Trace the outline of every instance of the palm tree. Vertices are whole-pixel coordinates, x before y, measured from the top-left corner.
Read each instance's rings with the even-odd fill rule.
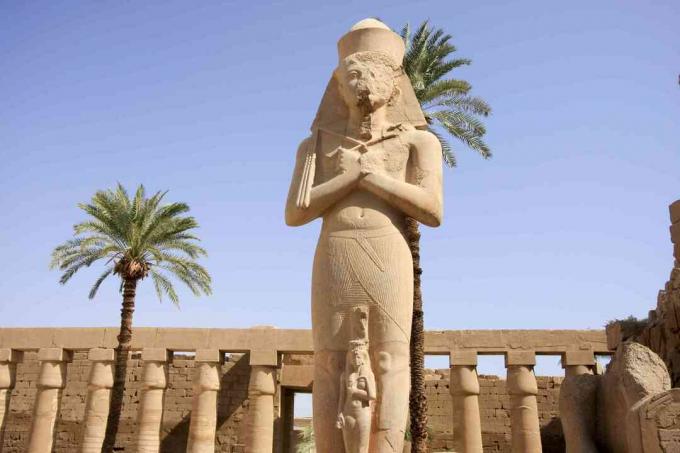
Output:
[[[486,159],[491,158],[491,151],[482,138],[487,131],[479,118],[488,116],[491,112],[489,105],[480,98],[470,95],[471,85],[463,80],[445,78],[453,69],[470,64],[471,60],[459,58],[447,59],[457,49],[449,42],[452,37],[441,29],[430,29],[428,21],[424,21],[413,34],[408,24],[400,31],[407,49],[402,64],[409,77],[426,119],[429,131],[436,135],[441,143],[443,159],[447,166],[456,167],[456,159],[451,145],[446,138],[447,133]],[[422,298],[420,277],[422,273],[420,265],[420,234],[417,221],[407,217],[406,234],[413,260],[414,280],[414,297],[411,336],[411,388],[410,401],[412,453],[424,453],[427,447],[427,404],[424,379],[424,328]]]
[[[112,275],[119,277],[122,296],[121,320],[116,353],[115,375],[106,434],[102,451],[109,452],[113,450],[121,412],[126,372],[126,365],[132,342],[132,316],[134,311],[137,283],[150,275],[160,300],[165,294],[175,305],[180,302],[169,276],[173,276],[184,284],[196,295],[211,293],[211,279],[207,271],[194,260],[206,255],[206,251],[195,243],[200,239],[190,232],[199,226],[193,217],[184,215],[190,210],[186,203],[160,204],[167,192],[157,192],[147,199],[144,187],[140,185],[131,199],[122,185],[118,184],[115,190],[97,191],[90,202],[78,205],[89,217],[74,226],[74,237],[55,248],[52,254],[51,267],[64,271],[59,282],[64,285],[81,269],[101,260],[105,265],[105,270],[94,283],[88,297],[93,300],[104,279]]]

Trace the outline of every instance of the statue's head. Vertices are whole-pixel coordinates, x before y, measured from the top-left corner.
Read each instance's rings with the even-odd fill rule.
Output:
[[[404,53],[404,44],[401,38],[390,30],[386,25],[376,19],[366,19],[356,23],[344,37],[338,42],[339,63],[335,74],[338,84],[340,93],[348,108],[360,108],[366,113],[374,111],[394,100],[399,93],[397,85],[397,78],[401,71],[401,63]]]
[[[368,345],[366,341],[360,340],[354,340],[350,342],[350,347],[347,353],[347,359],[354,369],[358,369],[364,365],[369,363],[368,349]]]
[[[338,83],[340,93],[348,108],[358,108],[367,113],[372,112],[396,99],[399,93],[396,76],[400,73],[400,66],[392,61],[388,55],[380,52],[372,51],[365,51],[352,54],[343,59],[335,73]]]
[[[353,26],[338,42],[338,65],[327,87],[311,130],[319,128],[345,133],[350,113],[359,111],[364,116],[369,116],[378,109],[384,107],[386,122],[393,124],[409,124],[415,127],[423,127],[427,124],[408,77],[402,67],[405,50],[404,40],[383,23],[375,19],[364,19]]]

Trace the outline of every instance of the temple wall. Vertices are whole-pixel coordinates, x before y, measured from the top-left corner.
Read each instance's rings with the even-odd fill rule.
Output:
[[[186,452],[192,406],[195,371],[194,350],[211,347],[223,357],[218,364],[220,385],[217,403],[217,429],[214,451],[228,453],[245,451],[251,372],[255,365],[270,364],[276,375],[276,391],[272,409],[275,415],[273,433],[275,452],[280,452],[285,428],[281,416],[281,387],[305,391],[311,388],[311,344],[309,331],[273,329],[162,329],[140,328],[135,331],[134,349],[142,350],[147,345],[169,351],[171,357],[165,364],[168,380],[164,393],[160,437],[160,452]],[[113,329],[0,329],[0,360],[15,365],[13,387],[7,392],[8,410],[0,430],[0,451],[11,453],[25,452],[29,442],[40,369],[37,351],[58,346],[65,350],[66,372],[65,386],[61,392],[54,432],[53,452],[77,452],[83,437],[88,385],[92,366],[86,346],[101,348],[115,346]],[[453,361],[454,351],[467,350],[489,354],[531,353],[546,354],[607,353],[604,331],[443,331],[426,333],[426,351],[430,354],[450,353]],[[505,379],[494,376],[480,376],[480,415],[485,452],[510,452],[510,408]],[[453,412],[448,370],[437,370],[428,373],[427,387],[432,435],[432,451],[444,451],[453,449]],[[143,383],[143,361],[141,352],[135,351],[129,356],[126,389],[116,451],[135,452],[136,433]],[[563,447],[557,402],[561,377],[539,377],[537,399],[545,452],[561,452]]]
[[[510,452],[511,427],[509,410],[510,404],[505,378],[491,375],[479,375],[480,391],[479,402],[483,444],[485,453]],[[430,433],[432,437],[430,446],[432,451],[454,451],[454,446],[452,417],[453,419],[452,402],[449,387],[449,370],[435,370],[426,377]],[[559,392],[563,377],[555,376],[538,376],[537,380],[539,392],[537,396],[539,412],[539,420],[542,431],[543,451],[555,453],[564,452],[564,440],[560,423],[558,406]]]

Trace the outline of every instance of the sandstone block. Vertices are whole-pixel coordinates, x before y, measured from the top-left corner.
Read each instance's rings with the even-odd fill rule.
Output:
[[[505,366],[534,366],[536,363],[535,351],[524,351],[512,350],[506,352],[505,357]]]
[[[278,352],[274,349],[271,350],[254,350],[250,351],[250,366],[278,366]]]
[[[569,366],[584,365],[590,366],[595,364],[595,359],[594,354],[592,350],[578,350],[574,351],[566,351],[563,355],[562,361],[563,367]]]
[[[70,354],[62,348],[41,348],[38,352],[38,361],[55,362],[66,361],[70,359]]]
[[[167,362],[169,358],[169,351],[164,348],[144,348],[142,352],[142,360],[146,362]]]
[[[672,224],[679,223],[680,221],[680,200],[677,200],[669,206],[670,215],[670,219]]]
[[[217,349],[197,349],[195,357],[195,362],[199,362],[218,363],[222,361],[222,356],[221,352]]]
[[[477,355],[477,351],[471,350],[454,350],[450,352],[450,366],[477,366],[478,360]]]
[[[100,362],[109,362],[114,361],[115,357],[115,351],[110,348],[94,348],[89,350],[88,357],[89,361]]]

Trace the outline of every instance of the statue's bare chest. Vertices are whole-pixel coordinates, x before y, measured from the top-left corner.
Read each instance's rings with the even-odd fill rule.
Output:
[[[354,150],[361,156],[362,163],[370,168],[372,172],[384,173],[402,180],[405,176],[409,157],[409,145],[397,135],[382,140],[359,145],[353,140],[336,138],[335,140],[322,140],[317,143],[317,167],[324,181],[330,179],[339,173],[339,156],[342,150]]]

